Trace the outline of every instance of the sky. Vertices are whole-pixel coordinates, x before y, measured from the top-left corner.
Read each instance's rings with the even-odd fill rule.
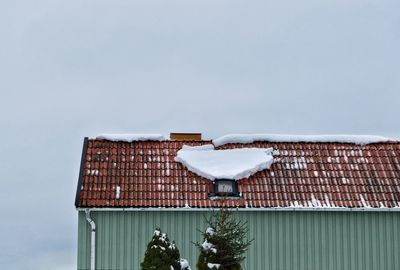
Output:
[[[83,139],[102,133],[145,133],[200,132],[208,139],[231,133],[336,134],[375,134],[400,139],[400,1],[373,0],[287,0],[281,1],[259,0],[168,0],[127,1],[77,0],[0,1],[0,251],[0,265],[2,269],[56,269],[67,270],[76,269],[77,233],[77,214],[74,203]]]

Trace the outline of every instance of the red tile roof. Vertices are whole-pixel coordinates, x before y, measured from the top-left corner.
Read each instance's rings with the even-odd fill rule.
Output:
[[[309,208],[328,207],[361,208],[389,208],[400,207],[400,142],[392,142],[363,145],[344,143],[302,143],[256,142],[249,144],[229,144],[218,147],[217,149],[226,149],[246,147],[272,147],[274,151],[274,162],[270,169],[258,172],[249,178],[238,181],[238,189],[243,198],[225,201],[224,205],[230,207],[268,208],[275,207],[305,207]],[[145,141],[128,143],[91,139],[85,139],[80,176],[75,205],[80,208],[91,207],[157,208],[162,207],[168,208],[185,207],[198,208],[217,207],[221,204],[220,200],[209,199],[209,193],[213,191],[213,183],[189,171],[181,164],[174,161],[175,154],[184,145],[198,145],[209,144],[211,141],[165,141],[161,142]],[[119,186],[120,194],[116,191]]]

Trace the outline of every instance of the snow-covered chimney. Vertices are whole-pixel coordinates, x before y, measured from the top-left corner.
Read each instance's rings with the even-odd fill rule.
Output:
[[[170,138],[171,140],[182,141],[188,140],[191,141],[201,141],[202,139],[202,134],[200,133],[170,133]]]

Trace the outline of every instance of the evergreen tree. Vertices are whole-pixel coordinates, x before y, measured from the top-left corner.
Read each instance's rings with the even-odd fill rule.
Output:
[[[154,232],[153,236],[151,240],[148,244],[144,260],[141,264],[141,270],[181,270],[180,257],[179,251],[174,242],[170,242],[167,234],[162,232],[158,227]]]
[[[207,221],[208,227],[205,232],[201,232],[204,239],[203,243],[196,243],[196,245],[200,250],[200,254],[198,258],[197,265],[197,270],[208,270],[212,269],[225,270],[238,270],[242,269],[240,264],[245,258],[244,254],[253,240],[248,241],[246,237],[248,230],[246,221],[238,221],[232,216],[232,212],[225,208],[221,208],[218,212],[214,212]]]

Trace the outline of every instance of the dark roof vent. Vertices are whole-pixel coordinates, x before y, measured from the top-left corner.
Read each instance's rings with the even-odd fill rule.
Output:
[[[192,141],[201,141],[202,139],[202,134],[200,133],[170,133],[170,139],[172,140],[179,141],[183,141],[187,140]]]

